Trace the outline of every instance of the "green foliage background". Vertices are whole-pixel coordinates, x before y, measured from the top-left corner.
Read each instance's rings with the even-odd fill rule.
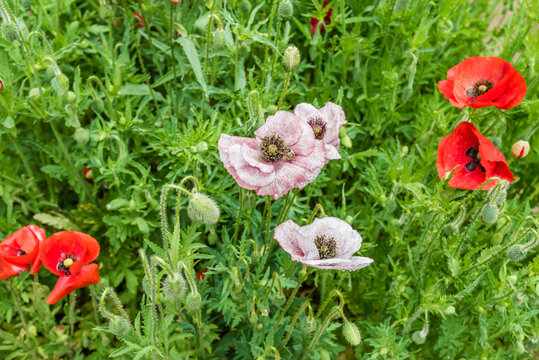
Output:
[[[275,108],[286,77],[280,57],[288,45],[296,45],[303,55],[299,67],[294,70],[283,108],[290,109],[302,101],[322,106],[327,100],[341,105],[348,117],[339,150],[343,159],[329,162],[315,182],[298,192],[287,218],[300,222],[320,202],[327,215],[347,219],[365,239],[360,254],[376,260],[371,266],[357,272],[315,271],[301,288],[291,310],[298,310],[301,299],[310,299],[315,308],[336,288],[344,294],[346,316],[362,330],[363,343],[351,348],[337,330],[342,322],[333,320],[310,357],[377,359],[530,359],[538,357],[539,265],[536,248],[521,262],[509,262],[504,251],[525,229],[537,226],[539,115],[538,85],[539,5],[536,0],[526,1],[330,1],[332,16],[325,32],[311,35],[310,17],[325,17],[319,1],[293,1],[295,15],[289,20],[274,18],[272,36],[267,36],[273,1],[252,1],[250,12],[243,11],[240,0],[108,2],[64,0],[34,2],[9,0],[26,42],[0,40],[0,78],[5,86],[0,92],[0,239],[31,222],[46,227],[48,235],[60,230],[79,230],[93,235],[101,243],[100,277],[116,288],[129,313],[135,316],[143,299],[142,270],[137,250],[142,247],[152,254],[160,243],[159,197],[162,186],[192,174],[201,181],[203,191],[218,203],[223,214],[215,227],[182,221],[187,241],[205,245],[196,271],[209,269],[200,287],[203,298],[206,358],[247,359],[269,356],[268,345],[278,346],[282,335],[255,330],[258,322],[270,329],[281,307],[263,303],[270,314],[250,323],[249,304],[264,294],[275,271],[286,289],[295,287],[300,270],[281,249],[262,262],[248,246],[234,247],[231,242],[238,209],[238,187],[220,162],[216,143],[221,133],[248,137]],[[469,56],[498,56],[512,63],[526,80],[528,91],[523,103],[508,112],[486,107],[475,112],[471,121],[509,158],[511,145],[520,138],[531,142],[529,157],[510,163],[515,179],[508,192],[504,215],[495,225],[482,224],[476,217],[487,194],[451,189],[439,181],[435,166],[438,141],[472,112],[452,107],[437,90],[437,81],[445,79],[447,70]],[[67,335],[67,303],[50,306],[37,302],[54,283],[55,277],[42,271],[36,284],[26,272],[14,281],[37,340],[34,349],[40,356],[101,359],[120,347],[119,357],[133,358],[135,351],[111,335],[104,320],[96,316],[89,290],[79,290],[75,335]],[[32,352],[22,345],[22,325],[7,289],[0,285],[0,327],[3,331],[1,353],[6,360]],[[243,245],[249,238],[262,245],[264,199],[248,194],[251,203],[241,220]],[[170,326],[178,358],[198,358],[186,319]],[[296,359],[305,335],[296,330],[280,357]],[[443,230],[463,207],[469,218],[454,233]],[[426,311],[430,327],[424,344],[413,342],[412,335],[423,328]],[[173,45],[170,49],[170,6],[175,6]],[[93,170],[94,184],[83,181],[83,167]],[[62,85],[58,70],[69,78],[69,94]],[[273,214],[279,214],[285,199],[273,202]],[[80,127],[89,131],[89,142],[81,141]],[[139,27],[133,13],[141,13],[145,27]],[[290,310],[284,320],[287,325],[294,313]],[[218,19],[207,25],[210,12]]]

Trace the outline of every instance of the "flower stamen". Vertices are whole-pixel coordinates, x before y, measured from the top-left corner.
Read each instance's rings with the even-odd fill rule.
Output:
[[[470,147],[465,153],[470,159],[471,161],[465,165],[466,169],[471,172],[475,170],[477,166],[480,166],[481,172],[486,172],[485,168],[481,165],[481,159],[479,153],[479,151],[477,147]]]
[[[329,259],[337,257],[337,244],[334,238],[321,234],[320,234],[315,237],[314,243],[318,250],[320,259]]]
[[[65,256],[65,258],[60,260],[57,265],[57,270],[62,272],[66,275],[71,275],[70,271],[70,267],[76,260],[76,259],[73,255],[69,254]]]
[[[273,162],[281,160],[292,160],[295,155],[292,149],[288,148],[284,145],[284,140],[281,136],[277,135],[273,135],[262,138],[260,145],[260,150],[264,159],[270,162]]]
[[[28,254],[23,250],[22,249],[18,251],[17,256],[22,256]]]
[[[466,95],[469,96],[473,96],[472,102],[475,101],[475,98],[486,93],[494,87],[494,83],[489,80],[485,79],[481,79],[477,81],[472,85],[473,86],[466,90]]]
[[[327,129],[327,125],[325,121],[320,117],[314,117],[316,118],[311,118],[308,120],[308,124],[312,127],[314,133],[317,140],[321,140],[323,139]]]

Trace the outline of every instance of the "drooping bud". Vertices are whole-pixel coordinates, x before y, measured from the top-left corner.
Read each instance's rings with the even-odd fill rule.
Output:
[[[115,316],[110,320],[109,327],[110,330],[114,335],[119,336],[124,336],[128,334],[131,329],[130,330],[130,325],[128,321],[122,317],[120,316]]]
[[[200,308],[202,304],[202,300],[201,295],[197,292],[191,292],[186,298],[186,306],[189,310],[193,311],[198,309]]]
[[[513,158],[522,158],[527,156],[529,152],[530,148],[530,145],[528,141],[520,140],[515,143],[512,146],[511,150],[511,154]]]
[[[451,305],[447,306],[444,310],[444,314],[449,315],[455,314],[455,312],[456,310],[454,306]]]
[[[29,93],[29,97],[37,98],[41,96],[40,95],[46,91],[46,90],[43,86],[40,90],[40,88],[34,88],[30,89]]]
[[[80,127],[75,130],[73,137],[76,142],[81,145],[85,145],[88,144],[90,137],[90,131],[84,128]]]
[[[84,178],[85,180],[90,183],[93,184],[94,177],[93,174],[92,170],[86,167],[85,166],[83,170]]]
[[[358,328],[354,323],[347,321],[346,321],[343,326],[342,331],[344,337],[348,342],[350,345],[354,346],[358,346],[361,342],[361,336],[360,332]]]
[[[93,101],[91,106],[94,111],[99,114],[103,113],[104,109],[104,103],[102,99],[98,98],[94,100]]]
[[[226,47],[226,40],[225,31],[222,29],[216,29],[213,33],[213,38],[212,45],[214,50],[220,50]]]
[[[292,71],[293,70],[299,65],[301,58],[300,52],[298,48],[294,46],[289,46],[285,51],[283,57],[283,64],[284,68],[288,71]]]
[[[54,79],[61,93],[62,93],[68,90],[69,88],[69,81],[68,77],[64,74],[60,72],[56,74]]]
[[[67,93],[65,95],[65,101],[69,104],[74,104],[77,98],[76,94],[72,91],[67,91]]]
[[[507,256],[509,260],[516,262],[521,261],[526,256],[527,252],[522,245],[517,244],[510,247],[507,251]]]
[[[312,332],[316,330],[318,323],[316,319],[313,316],[309,315],[301,319],[299,323],[299,327],[301,331],[302,332],[306,334],[312,333]]]
[[[8,41],[8,42],[12,42],[18,39],[18,32],[15,24],[11,22],[4,22],[1,27],[2,37]]]
[[[194,221],[201,221],[208,224],[214,224],[218,221],[220,214],[219,208],[212,199],[205,195],[201,193],[194,193],[189,202],[188,207],[188,216]]]
[[[490,191],[490,203],[498,207],[502,206],[507,196],[507,190],[509,185],[504,183],[502,183],[497,186],[491,190]]]
[[[286,20],[290,19],[293,15],[293,7],[292,3],[288,0],[284,0],[279,4],[278,11],[278,16],[283,19]]]
[[[420,345],[424,343],[426,339],[426,334],[422,331],[417,331],[412,334],[412,339],[416,344]]]
[[[488,224],[493,224],[497,221],[499,214],[499,210],[497,206],[490,204],[486,204],[483,208],[481,217],[484,222]]]
[[[166,300],[171,302],[175,302],[181,299],[185,293],[186,289],[186,282],[182,275],[178,273],[174,273],[173,275],[168,275],[165,280],[163,284],[163,295]]]
[[[243,0],[240,4],[240,10],[243,12],[247,14],[251,12],[252,6],[249,0]]]
[[[109,5],[104,2],[101,2],[99,8],[99,14],[101,18],[102,19],[107,20],[114,16],[114,11],[113,7]]]
[[[198,143],[195,148],[196,153],[206,153],[204,152],[208,151],[208,144],[204,141],[202,141]]]
[[[274,296],[270,297],[270,300],[272,304],[278,307],[281,307],[286,302],[286,298],[283,293],[278,293]]]

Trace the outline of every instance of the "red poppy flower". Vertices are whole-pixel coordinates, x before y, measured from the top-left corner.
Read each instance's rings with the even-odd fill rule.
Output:
[[[136,17],[137,17],[138,26],[141,28],[145,26],[143,22],[143,18],[141,14],[139,13],[136,13],[132,14]]]
[[[94,182],[93,178],[93,174],[90,168],[84,167],[83,171],[84,175],[84,178],[88,183],[93,184]]]
[[[324,17],[324,21],[323,22],[320,26],[320,32],[325,32],[325,25],[327,25],[331,23],[331,17],[333,10],[334,9],[330,8]],[[316,31],[318,27],[319,21],[317,18],[313,17],[311,19],[311,34],[314,35],[316,34]],[[323,8],[325,8],[329,3],[329,1],[324,1]]]
[[[478,189],[488,178],[497,177],[511,182],[514,177],[509,168],[505,157],[493,144],[476,129],[474,125],[468,122],[461,122],[454,130],[451,135],[442,138],[439,144],[437,156],[437,168],[440,179],[444,177],[446,173],[450,172],[455,169],[449,183],[450,187],[461,189]],[[496,185],[497,181],[493,180],[482,188],[484,190],[490,190]]]
[[[49,304],[53,304],[63,297],[75,290],[99,282],[98,264],[88,264],[96,259],[99,254],[100,247],[97,241],[92,237],[83,233],[72,231],[62,231],[54,234],[44,241],[41,249],[40,256],[45,267],[54,274],[59,276],[57,283],[46,301]]]
[[[204,274],[208,271],[206,270],[208,269],[204,270],[200,273],[196,274],[197,279],[202,280],[204,280],[206,275]]]
[[[34,225],[29,225],[20,229],[5,239],[0,244],[0,279],[5,280],[11,277],[17,276],[26,270],[31,263],[33,263],[30,269],[31,274],[37,273],[41,267],[41,261],[38,255],[42,243],[46,237],[44,229]]]
[[[454,106],[460,108],[468,107],[479,108],[490,106],[494,106],[504,110],[512,108],[518,105],[522,100],[525,95],[527,89],[524,78],[517,71],[517,70],[506,61],[496,57],[471,57],[450,69],[447,74],[448,80],[443,80],[438,83],[438,89],[450,102]]]

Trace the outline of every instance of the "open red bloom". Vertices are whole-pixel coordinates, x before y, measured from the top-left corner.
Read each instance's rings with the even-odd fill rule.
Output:
[[[135,13],[133,14],[136,18],[137,17],[138,26],[141,28],[145,26],[144,23],[142,15],[139,13]]]
[[[324,17],[324,20],[322,24],[320,24],[320,32],[325,32],[325,25],[327,25],[331,23],[331,17],[333,10],[334,9],[330,8]],[[319,20],[317,18],[313,17],[311,19],[311,35],[315,35],[319,24]],[[323,7],[325,8],[329,3],[329,1],[324,1]]]
[[[440,179],[444,177],[446,173],[450,172],[455,169],[449,183],[450,187],[461,189],[477,189],[488,179],[492,177],[497,177],[511,182],[514,177],[509,168],[505,157],[491,142],[478,131],[474,125],[468,122],[461,122],[454,130],[451,135],[442,138],[439,144],[437,156],[437,168]],[[481,189],[486,190],[490,190],[498,183],[493,179]]]
[[[31,263],[33,263],[30,270],[31,274],[37,273],[41,267],[41,262],[39,257],[38,257],[41,245],[46,237],[44,229],[34,225],[29,225],[20,229],[5,239],[0,244],[0,279],[5,280],[11,277],[17,276],[26,270]]]
[[[479,108],[490,106],[494,106],[504,110],[512,108],[518,105],[522,100],[526,93],[527,87],[524,79],[518,71],[505,60],[495,57],[471,57],[450,69],[447,74],[447,80],[440,81],[438,84],[439,91],[450,101],[451,105],[460,108],[468,107]]]
[[[57,283],[46,301],[49,304],[53,304],[63,297],[75,290],[99,282],[98,264],[88,264],[96,259],[99,254],[100,247],[97,241],[92,237],[83,233],[72,231],[62,231],[54,234],[44,241],[41,249],[40,256],[46,269],[59,276]]]

